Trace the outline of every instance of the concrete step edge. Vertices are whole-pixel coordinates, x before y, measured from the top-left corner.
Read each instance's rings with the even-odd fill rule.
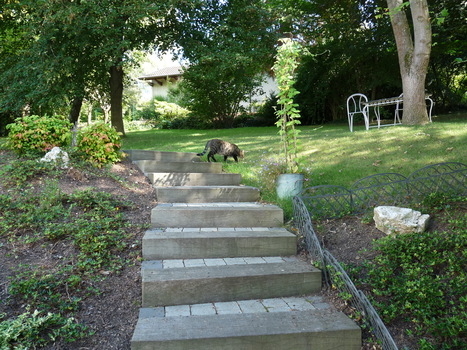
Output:
[[[230,238],[253,237],[263,237],[267,238],[286,237],[296,237],[296,235],[285,229],[272,229],[260,227],[258,231],[254,227],[250,229],[244,228],[180,228],[150,229],[146,231],[143,237],[144,240],[153,239],[163,239],[172,238],[176,239],[189,238],[199,238],[203,239],[214,238]]]
[[[221,349],[225,350],[244,349],[273,349],[277,350],[288,349],[300,349],[329,350],[334,349],[359,350],[361,346],[361,330],[356,324],[341,312],[330,312],[326,310],[272,312],[257,314],[236,314],[208,316],[149,318],[139,318],[131,343],[132,350],[147,349],[163,349],[167,350],[184,349]]]
[[[272,298],[282,296],[290,296],[318,292],[321,288],[321,271],[315,268],[309,263],[297,260],[265,263],[257,263],[253,261],[257,258],[245,258],[239,264],[236,258],[226,258],[222,259],[185,259],[184,266],[173,264],[176,260],[152,261],[145,261],[141,269],[142,277],[142,286],[143,306],[177,305],[191,303],[201,303],[217,301],[229,301],[241,299],[262,298]],[[200,260],[206,265],[191,265],[191,263],[198,264]],[[265,256],[263,261],[269,259]],[[214,260],[214,265],[210,265]]]
[[[256,202],[226,202],[214,203],[208,202],[202,203],[195,203],[181,202],[179,203],[159,203],[154,209],[158,208],[163,209],[179,209],[208,210],[212,209],[221,210],[223,209],[228,210],[246,210],[244,209],[253,210],[283,210],[276,205],[266,203]]]
[[[158,186],[156,185],[153,187],[157,189],[172,190],[188,191],[195,190],[201,190],[205,189],[207,190],[220,189],[224,189],[245,190],[243,191],[252,190],[260,190],[257,188],[252,186],[238,185],[196,185],[190,186],[192,185],[184,186]]]
[[[227,201],[244,202],[254,202],[260,200],[260,192],[258,188],[247,186],[166,186],[155,186],[156,197],[158,202],[165,203],[190,202],[191,203],[214,202],[223,202]]]
[[[147,232],[155,231],[156,233],[161,232],[212,232],[231,232],[231,233],[248,231],[270,232],[275,233],[279,232],[280,233],[291,233],[286,228],[280,227],[173,227],[169,228],[156,229],[156,228],[147,230]]]
[[[286,230],[269,230],[265,227],[260,230],[237,230],[233,229],[225,230],[219,230],[215,228],[211,230],[204,228],[202,230],[191,229],[187,230],[179,229],[172,230],[168,229],[164,230],[156,229],[146,231],[143,237],[142,251],[144,259],[158,260],[156,259],[217,258],[251,257],[266,256],[291,255],[296,254],[297,248],[297,236]]]
[[[200,161],[200,157],[195,154],[197,153],[182,152],[158,151],[148,150],[129,149],[121,151],[125,153],[130,160],[158,160],[162,161],[164,160],[193,161]]]
[[[193,227],[243,227],[247,226],[251,227],[255,226],[262,227],[282,227],[284,218],[282,209],[274,205],[250,202],[212,202],[210,203],[159,203],[151,212],[151,227],[155,228],[188,226]]]
[[[307,271],[317,272],[319,270],[312,266],[311,263],[304,261],[294,256],[274,256],[254,257],[245,256],[232,258],[227,257],[217,258],[202,258],[190,259],[192,258],[174,259],[148,260],[143,261],[141,267],[142,273],[149,271],[160,275],[161,271],[177,269],[179,274],[188,274],[187,269],[196,269],[205,275],[207,273],[200,269],[205,268],[216,267],[225,271],[234,266],[258,266],[270,264],[274,264],[274,268],[282,268],[279,264],[299,264],[301,268]],[[195,276],[197,274],[190,273]]]
[[[218,163],[194,162],[188,162],[184,161],[178,162],[171,162],[152,160],[137,160],[132,162],[144,173],[156,172],[183,173],[222,173],[222,164]]]

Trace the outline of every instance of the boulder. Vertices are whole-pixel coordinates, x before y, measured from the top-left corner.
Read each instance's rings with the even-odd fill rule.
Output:
[[[374,209],[374,220],[377,229],[387,234],[400,233],[419,233],[424,232],[428,224],[429,219],[429,215],[425,214],[423,215],[418,211],[408,208],[403,208],[392,206],[379,206]]]
[[[59,147],[53,147],[50,151],[46,153],[46,154],[42,159],[41,157],[41,161],[50,162],[55,162],[61,166],[62,168],[66,168],[68,167],[69,159],[68,153],[64,151]]]

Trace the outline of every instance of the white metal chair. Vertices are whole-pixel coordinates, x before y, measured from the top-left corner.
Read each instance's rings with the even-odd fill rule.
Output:
[[[351,132],[353,132],[353,125],[354,115],[361,113],[364,118],[366,129],[369,130],[367,125],[368,121],[364,104],[368,102],[368,98],[364,94],[360,93],[356,93],[348,97],[347,102],[347,110],[349,127]]]

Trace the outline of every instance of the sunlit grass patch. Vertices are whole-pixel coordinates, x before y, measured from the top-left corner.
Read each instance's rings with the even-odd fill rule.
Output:
[[[305,185],[309,186],[324,185],[339,185],[348,187],[356,181],[364,177],[379,173],[394,172],[407,176],[414,171],[428,165],[443,162],[467,162],[467,114],[454,117],[435,118],[433,123],[423,126],[406,126],[402,125],[370,129],[358,128],[351,134],[346,123],[317,126],[300,126],[299,149],[302,167],[311,169],[311,175]],[[277,127],[249,127],[233,129],[211,130],[153,130],[129,132],[123,141],[124,148],[187,152],[201,152],[207,141],[213,138],[219,138],[236,144],[246,152],[246,157],[237,164],[230,159],[224,165],[224,171],[242,174],[244,184],[264,188],[263,184],[265,180],[260,174],[265,162],[272,157],[281,157],[280,138]],[[263,191],[262,196],[263,200],[276,201],[275,194]]]

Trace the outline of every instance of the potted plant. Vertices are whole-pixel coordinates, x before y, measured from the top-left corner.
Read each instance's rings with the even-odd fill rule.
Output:
[[[295,78],[295,71],[298,66],[298,60],[301,50],[301,46],[290,38],[284,38],[280,40],[280,45],[277,51],[275,63],[273,68],[278,86],[278,106],[275,113],[277,117],[276,125],[279,129],[279,135],[281,136],[282,150],[284,157],[286,172],[278,176],[276,190],[279,198],[286,198],[291,197],[297,194],[302,190],[304,175],[298,173],[299,169],[297,143],[297,136],[300,130],[296,129],[295,126],[300,124],[300,113],[298,109],[298,104],[294,103],[294,98],[299,92],[294,88]]]

